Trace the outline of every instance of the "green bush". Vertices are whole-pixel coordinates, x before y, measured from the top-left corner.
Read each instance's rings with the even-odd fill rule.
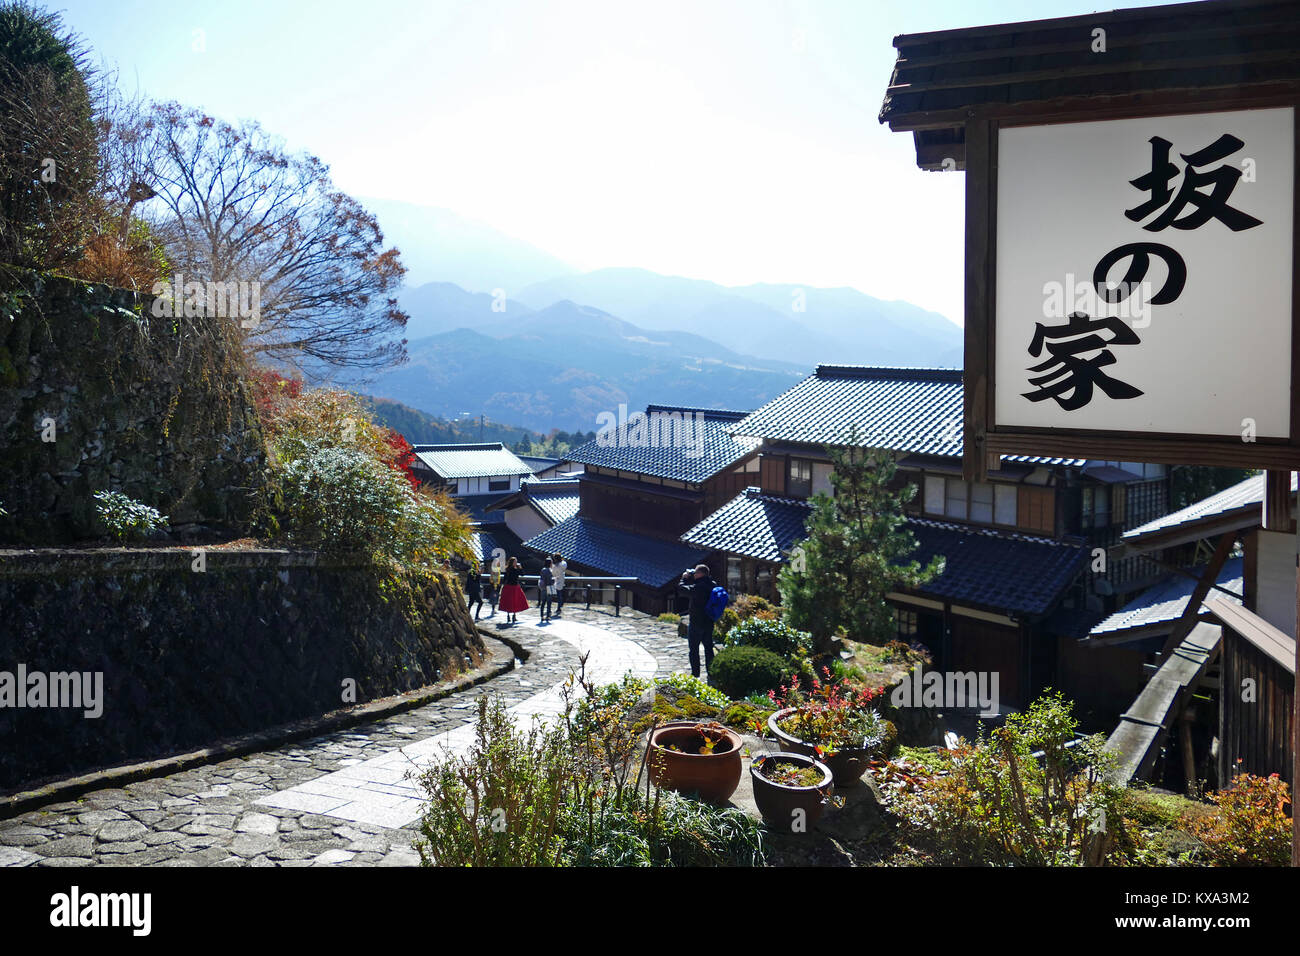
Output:
[[[718,708],[726,707],[731,701],[728,696],[699,678],[689,674],[679,673],[664,678],[660,678],[655,681],[657,686],[668,685],[675,689],[693,697],[702,702]]]
[[[119,541],[143,537],[167,524],[167,518],[155,509],[118,492],[101,491],[94,494],[97,515],[112,537]]]
[[[779,656],[766,648],[747,646],[724,647],[717,653],[709,667],[709,682],[733,699],[741,699],[753,693],[773,690],[779,686],[789,671],[787,663]]]
[[[358,450],[344,447],[317,447],[286,464],[280,475],[283,509],[280,519],[281,529],[298,545],[336,551],[363,551],[371,549],[387,538],[389,530],[402,523],[407,495],[401,474]]]
[[[724,644],[728,647],[744,646],[764,648],[786,659],[795,658],[801,651],[810,655],[813,650],[811,634],[793,628],[780,621],[756,617],[750,617],[740,622],[727,633]]]
[[[752,866],[764,863],[765,850],[759,821],[736,808],[717,808],[660,790],[649,793],[628,777],[637,738],[630,722],[634,703],[646,683],[632,679],[597,689],[578,679],[588,696],[579,705],[582,714],[572,720],[572,700],[567,696],[564,716],[544,727],[536,720],[528,730],[517,727],[500,697],[479,697],[474,741],[464,754],[444,754],[419,777],[427,797],[416,847],[425,866]]]
[[[1217,808],[1217,813],[1194,823],[1193,833],[1205,843],[1212,861],[1224,866],[1289,866],[1291,856],[1292,822],[1286,808],[1291,804],[1290,786],[1275,773],[1266,778],[1245,773],[1233,777],[1228,787],[1209,796]]]
[[[658,615],[657,619],[661,622],[671,624],[679,624],[682,619],[680,614],[672,613],[663,613]]]

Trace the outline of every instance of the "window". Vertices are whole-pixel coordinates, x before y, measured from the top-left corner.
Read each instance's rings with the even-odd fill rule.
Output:
[[[1110,527],[1110,498],[1109,487],[1083,487],[1082,492],[1082,526],[1084,530]]]
[[[948,479],[946,485],[945,516],[964,520],[968,517],[967,504],[967,487],[965,482],[959,479]]]
[[[988,523],[993,523],[994,499],[994,486],[987,483],[977,483],[971,486],[970,511],[970,520]]]
[[[738,592],[742,590],[742,572],[741,559],[737,557],[727,557],[727,587],[734,592]]]
[[[807,498],[811,495],[812,481],[812,466],[810,461],[799,459],[791,459],[787,491],[790,496]]]
[[[1049,488],[1019,487],[1017,491],[1018,497],[1018,516],[1017,525],[1023,528],[1048,534],[1055,534],[1055,503],[1053,490]]]
[[[913,642],[916,638],[919,622],[917,612],[895,608],[897,638],[907,643]]]
[[[1017,519],[1017,490],[1015,486],[999,484],[994,486],[995,490],[995,510],[994,523],[1001,525],[1015,526]]]
[[[511,484],[510,478],[490,478],[488,482],[488,488],[489,492],[506,491],[510,490]]]
[[[943,514],[945,491],[945,478],[926,475],[924,482],[924,512],[931,514]]]

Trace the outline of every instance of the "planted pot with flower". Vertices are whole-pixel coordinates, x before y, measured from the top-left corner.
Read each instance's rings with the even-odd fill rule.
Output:
[[[727,802],[738,786],[742,771],[742,740],[735,732],[715,721],[675,721],[660,726],[652,732],[647,753],[650,777],[656,786],[685,794],[693,794],[707,802],[720,805]]]
[[[798,753],[764,753],[753,760],[750,771],[755,802],[766,825],[775,830],[792,833],[807,833],[821,817],[828,803],[841,799],[833,796],[834,789],[832,772],[827,766],[813,758]]]
[[[835,786],[842,787],[858,784],[871,759],[880,750],[887,736],[886,722],[870,704],[881,692],[877,689],[868,689],[849,680],[831,682],[829,669],[823,668],[824,680],[814,677],[806,691],[796,675],[787,686],[782,686],[780,695],[770,691],[769,696],[778,709],[766,721],[766,731],[780,742],[782,750],[802,754],[824,762],[833,773]]]

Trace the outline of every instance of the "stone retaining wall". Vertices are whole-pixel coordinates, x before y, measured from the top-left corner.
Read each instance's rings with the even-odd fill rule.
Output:
[[[194,551],[184,549],[0,551],[0,791],[11,791],[43,778],[157,756],[345,706],[345,681],[354,680],[357,704],[425,686],[480,661],[485,650],[455,581],[438,574],[387,578],[365,562],[283,550],[205,550],[199,572]],[[85,717],[83,708],[19,707],[4,698],[7,672],[12,686],[20,663],[31,673],[102,673],[101,716]]]
[[[66,544],[103,537],[104,529],[96,524],[94,492],[120,491],[165,513],[174,527],[198,524],[243,534],[260,501],[265,453],[255,413],[240,375],[239,347],[232,338],[231,318],[155,318],[152,296],[56,277],[32,278],[32,288],[0,299],[0,509],[0,543]]]

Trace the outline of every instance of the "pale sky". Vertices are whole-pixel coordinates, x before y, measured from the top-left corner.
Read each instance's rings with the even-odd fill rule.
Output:
[[[51,2],[131,89],[197,106],[225,119],[250,118],[329,164],[336,184],[349,193],[446,208],[527,241],[582,269],[634,266],[734,285],[765,281],[852,287],[883,299],[905,299],[961,322],[964,174],[918,171],[910,134],[892,134],[876,120],[895,55],[894,34],[1091,12],[1087,0],[848,0],[844,2],[487,0],[468,2],[357,2],[353,0],[190,2],[183,0]]]

